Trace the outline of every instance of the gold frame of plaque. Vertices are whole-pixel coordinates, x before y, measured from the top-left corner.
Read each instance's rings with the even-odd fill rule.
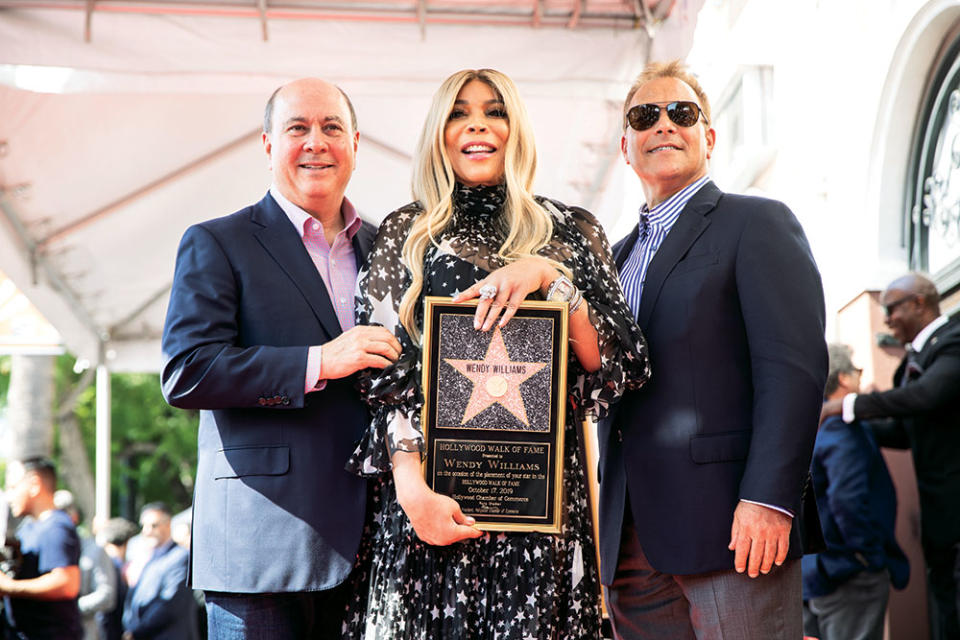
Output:
[[[479,530],[560,533],[562,525],[565,410],[568,345],[568,303],[562,302],[524,301],[508,324],[485,332],[473,329],[473,319],[478,300],[453,305],[450,297],[425,297],[423,343],[423,383],[424,403],[421,415],[426,451],[422,464],[425,480],[432,489],[456,499],[465,514],[475,517]]]

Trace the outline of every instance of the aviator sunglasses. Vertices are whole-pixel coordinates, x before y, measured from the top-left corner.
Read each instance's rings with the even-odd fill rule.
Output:
[[[702,116],[705,123],[709,124],[702,110],[696,103],[688,101],[675,101],[667,104],[663,107],[654,103],[647,103],[634,106],[626,113],[626,120],[630,127],[638,131],[644,131],[651,128],[659,121],[661,109],[665,109],[670,120],[677,125],[686,128],[694,126]]]

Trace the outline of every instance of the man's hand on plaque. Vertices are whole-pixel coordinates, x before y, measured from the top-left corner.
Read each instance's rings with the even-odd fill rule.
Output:
[[[504,311],[498,326],[504,327],[514,315],[521,302],[531,293],[538,290],[543,291],[561,274],[545,259],[538,257],[530,257],[517,260],[504,267],[497,269],[488,276],[457,295],[453,299],[454,304],[480,297],[475,315],[474,328],[485,331],[491,330],[501,311]]]
[[[424,480],[420,470],[419,454],[414,452],[395,452],[392,459],[394,466],[393,474],[397,493],[397,500],[409,519],[418,537],[425,543],[437,546],[445,546],[465,539],[480,537],[484,533],[473,527],[475,520],[471,517],[463,514],[457,502],[451,498],[435,492],[429,488]]]
[[[322,345],[320,375],[321,379],[334,379],[346,377],[362,369],[370,367],[382,369],[398,358],[401,352],[401,345],[390,331],[381,326],[356,326],[344,332],[334,339]]]

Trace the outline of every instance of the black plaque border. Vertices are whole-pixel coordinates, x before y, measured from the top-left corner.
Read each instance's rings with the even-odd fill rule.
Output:
[[[421,420],[426,446],[422,467],[425,479],[432,489],[436,463],[432,439],[493,443],[524,443],[532,441],[547,444],[551,449],[547,479],[547,513],[543,516],[492,515],[464,512],[476,519],[478,529],[492,531],[560,533],[562,524],[564,447],[568,334],[568,304],[563,302],[525,301],[519,307],[513,320],[527,318],[551,318],[553,352],[551,388],[553,397],[550,407],[549,430],[545,432],[518,430],[499,430],[471,429],[462,427],[446,428],[437,425],[436,413],[438,388],[439,348],[438,334],[440,317],[445,314],[474,316],[478,300],[455,304],[447,297],[427,296],[425,300],[424,318],[422,387],[424,398]]]

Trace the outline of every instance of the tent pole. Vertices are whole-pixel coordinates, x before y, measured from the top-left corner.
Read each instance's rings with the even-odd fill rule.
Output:
[[[110,516],[111,441],[111,394],[110,371],[103,356],[104,346],[101,344],[101,356],[96,372],[96,452],[95,465],[96,469],[95,490],[95,504],[96,520],[101,523],[105,522]]]

